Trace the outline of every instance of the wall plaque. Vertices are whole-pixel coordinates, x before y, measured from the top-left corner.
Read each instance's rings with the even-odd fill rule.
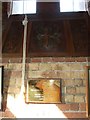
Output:
[[[32,79],[27,81],[26,94],[26,102],[30,103],[28,102],[43,103],[60,103],[61,101],[61,80],[59,79],[37,79],[39,80],[35,79],[34,80]]]

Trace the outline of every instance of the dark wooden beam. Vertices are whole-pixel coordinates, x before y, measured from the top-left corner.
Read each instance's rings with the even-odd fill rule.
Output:
[[[27,14],[29,22],[30,21],[36,21],[41,20],[39,21],[46,20],[51,20],[49,21],[53,20],[51,21],[56,20],[61,20],[68,19],[66,20],[73,19],[71,20],[76,19],[76,20],[79,19],[86,19],[87,17],[87,12],[65,12],[67,13],[63,12],[56,15],[56,14],[49,15],[48,13],[46,14],[30,14],[32,15],[28,14]],[[13,20],[14,21],[23,21],[24,17],[24,15],[11,15],[9,19]]]
[[[73,43],[72,32],[70,27],[69,20],[65,20],[64,23],[64,27],[66,40],[67,50],[69,56],[72,56],[74,51],[74,47]]]

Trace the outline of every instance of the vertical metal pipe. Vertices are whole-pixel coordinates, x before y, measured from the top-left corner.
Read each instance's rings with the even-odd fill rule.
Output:
[[[28,20],[27,19],[27,15],[25,15],[25,17],[23,21],[24,29],[24,33],[23,46],[23,53],[22,66],[22,82],[21,89],[21,93],[24,93],[25,91],[24,85],[25,75],[25,69],[26,55],[26,46],[27,32],[27,26]]]

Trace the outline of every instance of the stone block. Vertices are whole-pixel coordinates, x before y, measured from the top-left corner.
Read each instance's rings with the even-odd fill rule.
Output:
[[[54,62],[64,62],[65,61],[65,57],[53,57],[52,60]]]
[[[57,74],[58,78],[65,79],[70,79],[70,72],[66,71],[57,71]]]
[[[76,94],[76,88],[74,87],[66,87],[66,94]]]
[[[4,119],[2,119],[4,115],[3,116],[4,112],[0,111],[0,119],[2,120]]]
[[[70,104],[59,104],[57,105],[60,110],[65,111],[69,111],[70,109]]]
[[[22,64],[18,63],[7,63],[9,64],[5,64],[4,68],[8,70],[17,70],[21,71],[22,69]]]
[[[9,70],[4,70],[4,79],[8,79],[9,80],[11,76],[11,71]]]
[[[79,104],[77,103],[74,103],[70,104],[70,111],[79,111]]]
[[[80,63],[71,63],[70,65],[70,69],[71,71],[76,70],[83,70],[84,69],[82,64]]]
[[[86,94],[86,87],[82,86],[78,87],[76,87],[76,94]]]
[[[14,93],[17,94],[19,94],[21,90],[21,87],[16,86],[15,91]]]
[[[42,78],[43,76],[43,71],[29,71],[25,74],[27,74],[27,78]]]
[[[85,79],[86,77],[86,72],[84,71],[79,71],[78,74],[78,78]]]
[[[4,119],[5,118],[11,119],[10,118],[14,119],[15,117],[13,113],[9,110],[6,110],[3,115]]]
[[[22,82],[22,78],[18,79],[16,79],[16,83],[15,83],[17,87],[21,87]]]
[[[16,82],[16,80],[14,79],[10,79],[9,82],[9,86],[15,86]]]
[[[22,71],[11,71],[10,79],[18,79],[22,77]]]
[[[3,83],[4,87],[8,87],[9,85],[9,83],[10,79],[4,78],[4,85]]]
[[[65,79],[63,84],[65,84],[63,85],[67,87],[68,86],[72,87],[73,86],[74,88],[75,84],[75,81],[71,79],[67,79],[66,81]]]
[[[46,71],[42,72],[42,78],[45,78],[43,77],[48,78],[59,78],[56,71]]]
[[[38,57],[40,58],[31,58],[31,62],[37,63],[41,63],[43,59],[44,58]]]
[[[86,111],[86,103],[80,103],[79,106],[79,110],[82,111]]]
[[[19,94],[20,92],[20,88],[22,87],[14,86],[10,86],[8,89],[8,94]]]
[[[70,103],[74,102],[74,96],[72,95],[67,94],[69,95],[65,95],[65,101],[66,103]]]
[[[68,63],[64,64],[66,63],[55,63],[57,64],[54,63],[50,65],[52,65],[52,70],[56,70],[65,71],[70,71],[70,67]]]
[[[87,60],[87,58],[85,57],[75,57],[75,62],[86,62]]]
[[[40,70],[39,69],[39,63],[27,63],[26,66],[26,71],[31,71],[29,70],[34,71]]]
[[[64,112],[64,115],[67,116],[68,120],[88,120],[88,118],[86,116],[86,112],[77,112],[79,111],[75,112],[77,111],[73,112],[67,111],[69,112]]]
[[[87,80],[85,78],[83,81],[83,86],[87,86],[86,85]]]
[[[79,78],[79,74],[78,76],[79,72],[80,71],[70,71],[70,77],[71,79],[75,79]]]
[[[40,63],[39,68],[40,72],[42,69],[43,71],[48,70],[52,70],[51,64],[49,63]]]
[[[82,86],[83,84],[83,80],[81,79],[75,79],[74,81],[74,85],[77,86]]]
[[[8,90],[7,92],[10,93],[16,93],[16,87],[14,86],[10,86],[9,85]]]
[[[42,57],[42,62],[49,63],[53,62],[52,59],[52,57],[44,57],[43,59]]]
[[[52,70],[58,70],[62,71],[63,67],[62,64],[57,63],[59,64],[53,64],[55,63],[51,64],[52,66]]]
[[[82,95],[75,95],[74,97],[74,101],[77,103],[81,103],[85,102],[85,97]]]

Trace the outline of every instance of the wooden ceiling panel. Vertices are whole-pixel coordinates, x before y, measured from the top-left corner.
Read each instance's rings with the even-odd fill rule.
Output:
[[[28,15],[28,21],[29,19],[28,26],[27,46],[27,56],[33,56],[31,57],[38,56],[36,57],[41,56],[88,56],[88,52],[90,48],[88,44],[89,44],[90,40],[90,29],[89,31],[90,26],[89,22],[90,22],[90,18],[89,21],[87,20],[87,14],[86,12],[74,13],[60,13],[59,10],[59,4],[58,2],[54,3],[39,3],[38,1],[37,6],[37,10],[39,12],[35,15]],[[4,23],[6,22],[5,28],[3,32],[3,38],[2,42],[3,44],[2,49],[3,55],[7,54],[7,56],[11,56],[11,54],[13,54],[15,58],[16,54],[22,55],[23,37],[23,28],[22,21],[24,17],[22,15],[20,20],[20,15],[17,15],[17,18],[16,16],[12,16],[7,20],[4,15],[5,22]],[[3,14],[5,15],[6,13],[6,6]],[[57,13],[57,17],[56,15]]]
[[[21,22],[12,22],[12,23],[8,31],[8,35],[7,33],[6,37],[4,37],[3,38],[3,42],[4,42],[3,45],[2,52],[6,54],[6,53],[9,54],[15,54],[19,53],[20,55],[22,47],[23,33],[23,26]],[[5,38],[5,41],[4,39]]]
[[[39,22],[41,21],[32,22],[32,28],[30,36],[28,36],[29,40],[28,38],[29,44],[28,51],[28,55],[33,56],[52,56],[56,55],[55,56],[65,55],[69,54],[67,52],[67,45],[65,34],[64,25],[62,20],[58,20],[60,21],[45,21]]]
[[[70,20],[71,31],[73,40],[74,48],[74,52],[75,50],[74,55],[76,54],[77,55],[81,55],[85,53],[85,55],[88,55],[88,32],[87,21],[84,19],[80,19],[76,20]]]
[[[60,13],[60,9],[59,2],[37,2],[37,14],[41,14],[52,15],[59,14]]]

